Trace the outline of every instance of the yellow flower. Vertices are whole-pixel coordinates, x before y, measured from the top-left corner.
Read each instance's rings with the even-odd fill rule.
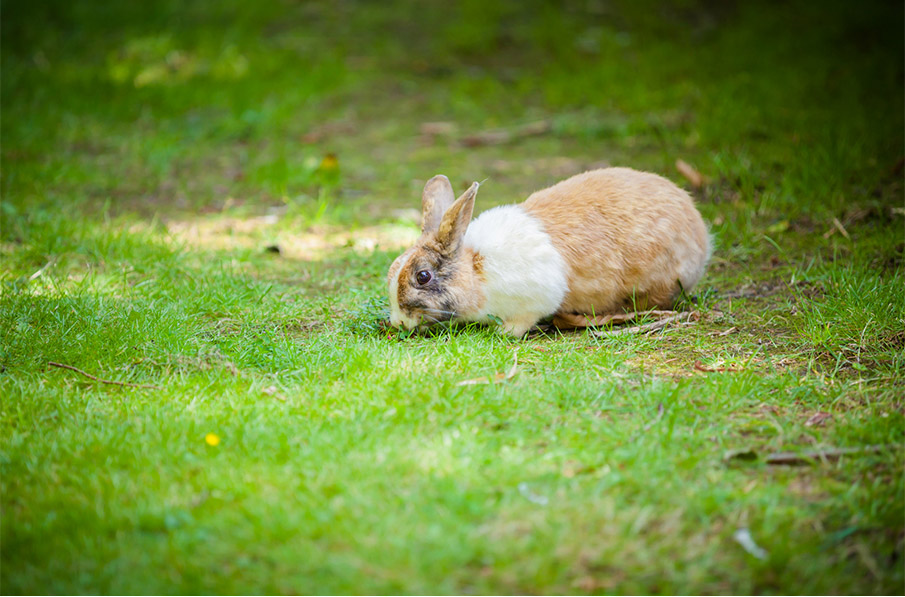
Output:
[[[219,436],[213,433],[208,433],[205,437],[205,441],[208,445],[213,446],[217,446],[220,442]]]
[[[333,153],[327,153],[323,158],[320,164],[320,169],[326,172],[338,170],[339,166],[339,161],[337,156]]]

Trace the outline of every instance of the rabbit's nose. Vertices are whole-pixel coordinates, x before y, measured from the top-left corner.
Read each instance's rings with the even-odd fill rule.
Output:
[[[397,302],[396,302],[391,295],[390,306],[390,322],[392,326],[400,328],[404,327],[411,330],[417,322],[413,322],[400,308]]]

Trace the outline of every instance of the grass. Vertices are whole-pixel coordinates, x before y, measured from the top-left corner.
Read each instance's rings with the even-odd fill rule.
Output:
[[[902,593],[905,532],[903,213],[903,45],[901,5],[795,4],[462,2],[452,3],[330,4],[3,2],[0,252],[0,458],[3,593],[793,593]],[[419,187],[433,173],[447,173],[457,188],[485,178],[478,210],[521,199],[537,188],[603,162],[657,171],[681,183],[675,159],[692,163],[710,180],[695,196],[716,240],[714,259],[696,294],[700,321],[647,336],[540,335],[518,342],[476,325],[412,335],[383,329],[385,271],[416,233]],[[458,143],[467,133],[549,120],[550,133],[472,149]],[[798,467],[767,465],[769,453],[882,447]],[[517,374],[503,383],[462,386],[458,382],[507,372],[517,358]],[[158,386],[138,389],[96,382],[50,362],[69,364],[106,380]],[[743,527],[767,554],[760,560],[732,537]],[[446,134],[422,135],[422,122],[452,122]]]

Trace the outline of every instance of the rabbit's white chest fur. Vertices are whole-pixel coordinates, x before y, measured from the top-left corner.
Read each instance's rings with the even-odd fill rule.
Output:
[[[540,319],[557,311],[568,291],[568,275],[566,262],[554,246],[550,236],[544,230],[542,224],[519,205],[508,205],[494,208],[483,213],[468,226],[463,244],[483,257],[485,304],[475,320],[486,320],[489,314],[503,319],[504,328],[519,337]]]

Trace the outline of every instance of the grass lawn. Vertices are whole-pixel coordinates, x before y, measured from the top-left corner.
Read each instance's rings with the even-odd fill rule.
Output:
[[[2,2],[2,208],[0,212],[0,510],[3,593],[405,593],[900,594],[905,591],[905,202],[903,198],[903,6],[893,2],[455,2],[7,2]],[[414,336],[385,328],[385,273],[393,258],[417,236],[421,186],[433,174],[446,173],[457,190],[484,180],[475,211],[518,200],[562,178],[606,163],[656,171],[691,189],[716,241],[711,266],[694,293],[698,321],[647,334],[548,333],[517,340],[475,325]],[[696,190],[676,169],[677,158],[693,165],[707,180]],[[458,383],[514,371],[494,385]],[[780,452],[804,455],[796,464],[773,463]]]

